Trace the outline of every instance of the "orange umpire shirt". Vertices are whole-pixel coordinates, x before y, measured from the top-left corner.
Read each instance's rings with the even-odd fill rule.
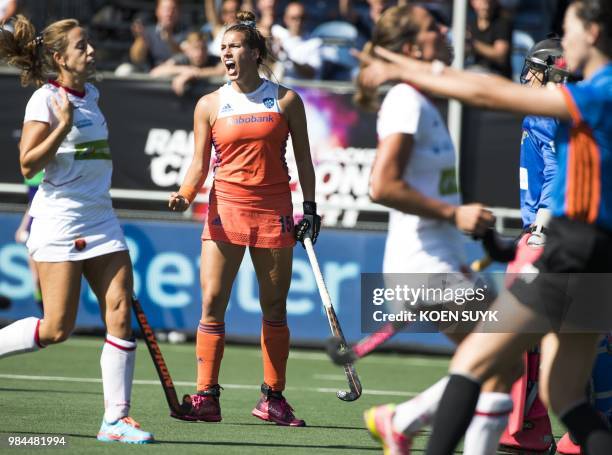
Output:
[[[294,245],[292,208],[288,169],[285,158],[286,146],[289,134],[288,123],[281,112],[278,102],[278,85],[264,79],[262,83],[254,92],[245,94],[235,91],[229,82],[219,89],[219,108],[216,120],[212,127],[212,142],[214,149],[213,167],[214,181],[210,196],[209,213],[204,227],[203,238],[243,245],[268,248],[290,247]]]

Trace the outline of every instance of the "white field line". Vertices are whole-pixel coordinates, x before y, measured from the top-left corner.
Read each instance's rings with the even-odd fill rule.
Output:
[[[397,355],[381,355],[383,356],[368,357],[359,361],[359,363],[369,363],[394,364],[410,366],[435,367],[447,367],[449,360],[446,358],[435,358],[417,357]],[[307,352],[294,351],[290,353],[290,359],[295,360],[330,361],[329,357],[325,353]]]
[[[346,376],[339,374],[313,374],[313,379],[317,380],[336,381],[346,381]]]
[[[419,357],[395,354],[393,355],[370,356],[359,361],[364,364],[372,363],[377,364],[398,364],[403,366],[445,368],[448,366],[449,359],[444,357]],[[290,352],[290,360],[321,361],[330,362],[329,356],[322,352],[307,352],[296,350]],[[66,346],[79,347],[103,347],[103,340],[101,337],[99,340],[74,338],[65,343]],[[194,344],[170,344],[164,343],[162,346],[162,353],[169,351],[172,352],[194,352],[195,348]],[[248,352],[249,356],[261,357],[261,353],[258,351]],[[139,340],[138,345],[145,346],[144,341]]]
[[[0,374],[0,379],[5,379],[39,381],[74,382],[81,383],[100,383],[103,381],[99,378],[65,377],[59,376],[25,375],[5,374]],[[418,394],[415,392],[386,390],[364,389],[363,394],[390,396],[401,396],[410,397]],[[330,393],[334,393],[339,389],[333,388],[321,388],[293,387],[289,386],[286,390],[307,392]],[[260,385],[229,384],[222,384],[225,389],[236,389],[259,390]],[[159,380],[147,380],[135,379],[133,384],[140,385],[147,385],[160,386]],[[194,383],[190,381],[174,381],[174,385],[193,387]]]

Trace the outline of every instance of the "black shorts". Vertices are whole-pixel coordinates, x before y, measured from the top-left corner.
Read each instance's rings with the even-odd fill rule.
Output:
[[[603,332],[612,329],[612,233],[594,225],[563,218],[553,218],[548,230],[547,241],[541,256],[533,265],[532,269],[527,268],[526,273],[520,273],[510,288],[510,292],[523,304],[533,309],[541,316],[543,331],[588,332]]]

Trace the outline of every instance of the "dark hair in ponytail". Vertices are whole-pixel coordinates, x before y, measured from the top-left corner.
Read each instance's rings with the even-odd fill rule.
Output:
[[[252,49],[259,49],[259,57],[256,64],[261,65],[268,57],[269,53],[266,39],[256,27],[255,16],[253,12],[247,11],[239,11],[237,14],[237,23],[230,25],[225,32],[237,31],[243,33],[247,45]]]
[[[609,0],[576,0],[572,3],[576,5],[576,16],[586,25],[593,23],[598,24],[601,30],[599,39],[595,46],[609,58],[612,57],[612,2]]]
[[[371,41],[367,42],[364,47],[362,52],[373,57],[373,50],[376,45],[395,52],[401,52],[402,48],[405,43],[413,44],[420,29],[420,24],[417,23],[413,16],[414,6],[410,5],[392,7],[386,10],[381,16],[377,22],[373,31]],[[375,111],[379,106],[378,94],[377,89],[366,88],[360,84],[358,79],[357,86],[357,90],[353,98],[354,102],[360,107],[366,110]],[[366,67],[362,63],[362,68]]]
[[[21,70],[21,85],[26,86],[32,84],[39,86],[45,83],[50,74],[59,72],[59,68],[53,58],[55,52],[62,54],[66,49],[68,44],[67,33],[74,28],[79,27],[79,22],[73,19],[66,19],[52,23],[41,32],[37,37],[35,27],[24,15],[18,15],[13,23],[14,32],[12,32],[0,27],[0,59]]]

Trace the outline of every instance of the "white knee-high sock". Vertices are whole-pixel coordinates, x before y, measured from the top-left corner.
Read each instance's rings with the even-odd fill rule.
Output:
[[[476,408],[476,411],[464,438],[464,453],[467,455],[495,455],[499,444],[499,440],[508,422],[509,416],[513,406],[512,400],[509,394],[494,392],[481,392]]]
[[[429,423],[436,411],[439,403],[448,381],[448,377],[444,377],[414,398],[396,406],[395,413],[392,424],[395,431],[410,435],[417,432]]]
[[[44,347],[40,342],[38,332],[38,328],[41,320],[34,317],[29,317],[15,322],[0,330],[0,358],[38,350]]]
[[[123,417],[127,416],[129,412],[135,361],[135,355],[136,343],[132,340],[124,340],[107,334],[100,361],[101,366],[105,408],[104,419],[108,422],[114,422]]]

